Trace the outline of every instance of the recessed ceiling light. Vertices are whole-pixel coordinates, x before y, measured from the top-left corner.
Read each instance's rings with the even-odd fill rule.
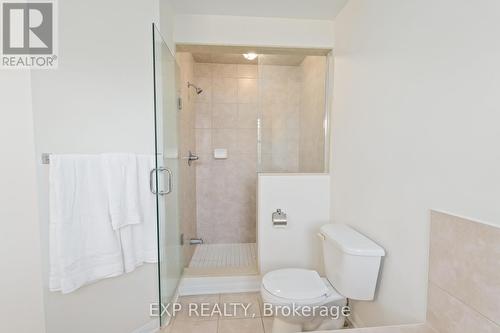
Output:
[[[250,52],[242,55],[248,60],[252,60],[256,59],[258,55],[257,54],[253,52]]]

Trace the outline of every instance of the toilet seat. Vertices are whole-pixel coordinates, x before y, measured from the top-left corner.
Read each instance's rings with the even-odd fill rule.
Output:
[[[322,279],[316,271],[303,269],[298,269],[282,269],[269,272],[264,275],[262,282],[262,291],[266,302],[277,304],[316,305],[324,304],[333,301],[344,299],[331,285],[327,279]]]

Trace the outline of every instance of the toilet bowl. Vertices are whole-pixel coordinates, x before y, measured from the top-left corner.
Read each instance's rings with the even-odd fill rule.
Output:
[[[323,253],[323,261],[326,278],[321,278],[316,271],[298,268],[289,268],[270,271],[263,276],[261,287],[261,295],[264,303],[263,310],[263,316],[274,316],[272,333],[285,333],[309,331],[338,329],[344,326],[346,310],[347,298],[366,301],[373,300],[378,277],[381,259],[386,253],[383,249],[365,236],[345,225],[339,224],[328,224],[321,227],[319,235],[321,236]]]
[[[280,269],[268,273],[264,275],[261,287],[261,294],[264,305],[263,310],[263,316],[274,316],[273,331],[279,333],[334,329],[343,328],[345,319],[341,312],[348,300],[336,291],[326,278],[321,278],[316,271],[301,269]]]

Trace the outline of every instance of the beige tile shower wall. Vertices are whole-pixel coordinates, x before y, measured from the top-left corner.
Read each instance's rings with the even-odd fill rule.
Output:
[[[477,332],[486,333],[500,332],[500,228],[472,221],[438,212],[431,212],[431,226],[429,280],[427,321],[437,331],[441,333],[473,333]]]
[[[299,148],[299,172],[325,172],[324,159],[324,138],[325,133],[324,128],[325,106],[325,89],[326,57],[322,56],[306,56],[300,66],[302,82],[299,121],[300,125]]]
[[[257,118],[259,107],[258,66],[253,65],[212,64],[194,63],[194,82],[205,91],[197,96],[194,104],[196,141],[196,150],[200,157],[196,167],[197,213],[197,229],[198,237],[202,237],[206,243],[227,243],[256,242],[256,190]],[[228,149],[228,158],[219,160],[213,159],[213,151],[216,147]]]
[[[262,101],[261,124],[261,164],[260,171],[267,172],[299,172],[299,145],[301,94],[302,85],[301,80],[301,71],[299,66],[260,65],[261,73],[261,91]]]
[[[193,81],[193,66],[194,62],[191,53],[177,52],[176,59],[181,71],[181,85],[180,89],[183,102],[183,106],[179,114],[179,151],[182,156],[188,156],[189,151],[195,151],[195,122],[194,105],[195,95],[193,90],[187,88],[187,81]],[[183,248],[183,257],[186,266],[189,263],[195,247],[189,245],[189,239],[197,237],[196,224],[196,168],[194,165],[190,167],[187,163],[182,162],[179,171],[180,192],[179,195],[179,210],[181,225],[181,231],[184,235],[185,242]]]

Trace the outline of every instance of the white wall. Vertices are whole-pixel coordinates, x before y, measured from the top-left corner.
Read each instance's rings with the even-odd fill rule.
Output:
[[[275,269],[295,267],[299,268],[314,269],[322,272],[321,242],[317,235],[321,226],[330,222],[330,176],[326,174],[258,174],[258,223],[257,228],[259,267],[262,274]],[[288,224],[286,228],[275,228],[272,224],[272,214],[276,209],[280,209],[287,214]]]
[[[205,15],[176,15],[175,20],[174,38],[176,43],[187,44],[232,45],[297,47],[306,48],[332,48],[334,43],[333,38],[333,21],[327,20],[294,19],[286,18],[274,18],[231,16]]]
[[[31,105],[30,71],[0,70],[0,152],[2,156],[0,166],[0,218],[2,229],[0,233],[0,260],[2,264],[2,274],[0,274],[0,332],[39,333],[45,332],[45,325],[44,321],[40,246],[38,221],[33,130],[33,117]]]
[[[49,71],[32,71],[33,107],[35,126],[36,158],[43,152],[60,153],[90,153],[113,152],[154,153],[153,95],[152,72],[152,36],[151,23],[158,20],[159,2],[152,0],[146,1],[96,0],[86,1],[67,0],[59,2],[59,69]],[[158,300],[157,271],[156,265],[146,265],[131,273],[86,286],[68,295],[48,291],[48,166],[38,163],[38,174],[44,287],[47,331],[51,333],[66,332],[90,332],[123,333],[130,332],[152,320],[149,316],[149,303]]]
[[[500,151],[498,147],[500,140],[500,45],[498,41],[500,2],[495,0],[467,1],[441,0],[410,1],[390,0],[369,1],[351,0],[335,20],[336,48],[333,119],[332,178],[332,216],[334,221],[350,224],[387,249],[382,271],[380,287],[376,302],[354,302],[354,310],[359,320],[366,325],[413,322],[425,320],[429,225],[429,208],[443,210],[500,225]]]
[[[175,12],[172,4],[172,0],[156,0],[159,1],[159,26],[161,34],[167,45],[171,51],[171,52],[175,53],[174,30]]]

